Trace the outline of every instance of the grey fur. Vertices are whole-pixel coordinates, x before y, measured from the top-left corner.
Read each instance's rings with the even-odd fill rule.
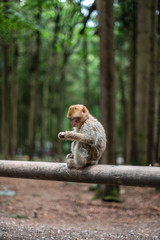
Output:
[[[106,136],[105,131],[103,127],[100,122],[91,115],[89,114],[88,118],[87,119],[83,124],[80,129],[74,128],[73,131],[61,132],[58,134],[59,139],[64,140],[68,140],[73,141],[71,145],[71,154],[66,155],[67,161],[67,166],[70,168],[74,168],[79,169],[84,167],[87,165],[93,165],[97,164],[102,155],[105,150],[106,146]]]

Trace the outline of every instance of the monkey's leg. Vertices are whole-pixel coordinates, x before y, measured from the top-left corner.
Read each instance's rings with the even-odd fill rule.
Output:
[[[85,167],[86,167],[87,163],[87,158],[86,158],[82,156],[81,157],[79,156],[77,160],[76,158],[76,164],[75,168],[77,169],[81,169]]]
[[[76,152],[74,156],[74,157],[76,164],[76,169],[80,169],[85,167],[87,164],[88,153],[87,149],[83,148],[84,147],[79,147],[79,148]]]
[[[79,157],[78,161],[75,159],[74,159],[70,158],[72,159],[67,159],[67,167],[69,168],[73,168],[80,169],[85,167],[87,162],[87,158],[86,161],[84,158],[80,159]]]

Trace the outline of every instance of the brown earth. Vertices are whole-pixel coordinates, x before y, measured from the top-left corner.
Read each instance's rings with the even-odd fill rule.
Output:
[[[89,184],[56,182],[35,180],[0,178],[0,190],[12,190],[16,191],[16,196],[0,196],[0,240],[9,239],[7,240],[24,239],[35,240],[44,239],[48,239],[67,240],[71,239],[76,240],[93,239],[97,240],[101,239],[160,239],[160,193],[151,188],[127,187],[121,187],[121,195],[122,203],[114,203],[104,202],[100,200],[92,200],[94,193],[89,190]]]

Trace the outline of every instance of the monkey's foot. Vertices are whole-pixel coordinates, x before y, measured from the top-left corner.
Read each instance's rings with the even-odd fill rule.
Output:
[[[78,170],[81,169],[85,168],[86,164],[77,163],[74,159],[70,158],[68,159],[67,160],[67,167],[71,169],[72,168],[74,168]]]
[[[76,164],[73,158],[69,158],[68,160],[67,158],[67,167],[70,168],[75,168],[76,166]]]

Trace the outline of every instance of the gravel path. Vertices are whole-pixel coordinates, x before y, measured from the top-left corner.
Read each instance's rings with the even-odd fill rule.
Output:
[[[52,240],[50,239],[59,240],[108,240],[112,239],[133,240],[156,240],[160,239],[160,233],[157,228],[157,231],[154,230],[154,232],[146,233],[145,228],[141,229],[136,230],[136,229],[132,230],[132,229],[125,230],[120,228],[121,227],[116,228],[116,233],[114,233],[114,229],[113,228],[107,231],[94,230],[90,230],[74,229],[72,228],[68,229],[62,228],[57,228],[53,226],[44,224],[35,225],[26,224],[23,220],[18,223],[16,222],[18,221],[12,221],[6,222],[5,220],[1,220],[0,223],[0,240]],[[141,231],[140,233],[137,231]]]
[[[112,239],[141,240],[156,240],[160,239],[160,193],[150,188],[121,187],[121,195],[122,203],[110,203],[99,200],[92,200],[93,192],[88,191],[90,185],[84,184],[70,184],[61,182],[57,182],[15,179],[0,178],[0,190],[8,190],[15,191],[17,195],[11,196],[0,196],[0,240],[49,240],[53,239],[58,240],[108,240]]]

